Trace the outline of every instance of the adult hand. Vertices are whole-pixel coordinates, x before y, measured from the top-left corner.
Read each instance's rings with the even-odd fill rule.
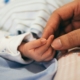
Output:
[[[45,29],[42,37],[48,38],[52,33],[57,39],[54,39],[53,44],[52,42],[52,47],[57,50],[63,50],[78,46],[80,46],[80,28],[79,30],[80,26],[80,1],[76,1],[72,2],[56,10],[51,16],[49,20]],[[63,35],[61,34],[65,34],[66,35]],[[69,34],[66,34],[67,32]]]

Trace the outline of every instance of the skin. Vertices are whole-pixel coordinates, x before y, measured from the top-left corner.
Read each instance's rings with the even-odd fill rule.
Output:
[[[66,5],[61,7],[61,8],[58,9],[54,12],[53,13],[50,18],[47,24],[45,29],[44,30],[42,37],[46,38],[46,39],[51,35],[53,34],[55,38],[52,43],[53,44],[51,44],[54,49],[57,50],[65,50],[75,47],[80,46],[80,1],[75,1],[73,2],[72,2]]]
[[[21,55],[27,57],[36,61],[48,61],[52,59],[55,53],[55,50],[64,50],[62,51],[78,46],[80,46],[80,28],[79,30],[80,26],[80,1],[76,1],[72,2],[64,6],[63,6],[55,11],[54,11],[49,20],[43,33],[42,38],[35,41],[30,42],[26,43],[22,43],[19,47],[18,50],[23,54]],[[46,40],[42,42],[42,40],[40,39],[45,39],[46,37]],[[53,35],[55,39],[53,41]],[[53,50],[52,48],[53,46]]]
[[[23,57],[29,58],[34,60],[38,62],[43,61],[48,61],[52,59],[54,55],[53,52],[55,51],[52,51],[51,47],[50,47],[53,40],[53,35],[51,35],[47,40],[44,38],[43,38],[36,40],[26,43],[22,43],[18,48],[18,49],[22,54]]]

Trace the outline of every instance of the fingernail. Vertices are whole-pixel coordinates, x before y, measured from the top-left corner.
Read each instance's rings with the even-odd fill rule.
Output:
[[[44,45],[46,43],[46,39],[44,38],[42,38],[41,41]]]
[[[62,48],[62,44],[60,39],[55,39],[57,40],[54,40],[51,46],[55,49],[61,49]]]

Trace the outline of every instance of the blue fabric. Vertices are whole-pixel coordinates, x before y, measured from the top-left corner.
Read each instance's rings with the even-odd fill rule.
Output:
[[[5,3],[8,3],[10,1],[8,0],[4,0]]]
[[[4,3],[8,3],[10,1],[8,0],[4,0]]]
[[[51,61],[45,63],[45,62],[40,63],[34,62],[31,63],[27,65],[25,65],[18,63],[7,60],[1,57],[0,58],[0,80],[52,80],[56,72],[57,68],[57,61],[58,60],[54,59]]]

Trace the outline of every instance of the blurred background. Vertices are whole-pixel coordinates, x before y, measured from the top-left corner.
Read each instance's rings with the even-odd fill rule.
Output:
[[[15,1],[13,0],[0,0],[0,8],[1,8],[7,4],[8,3],[12,1]]]

